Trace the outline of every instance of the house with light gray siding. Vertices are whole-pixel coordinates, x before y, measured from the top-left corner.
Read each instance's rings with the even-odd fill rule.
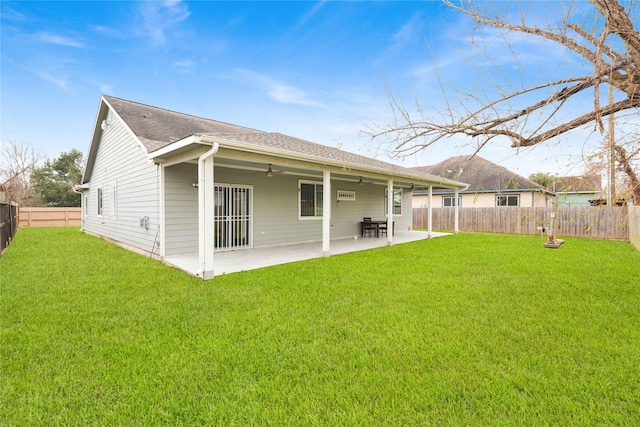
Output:
[[[393,243],[394,233],[412,229],[412,191],[417,188],[457,191],[467,188],[465,184],[282,134],[262,131],[181,113],[109,96],[102,96],[97,111],[82,184],[76,188],[83,193],[83,230],[135,251],[163,259],[183,255],[192,255],[198,259],[196,270],[188,272],[205,279],[213,277],[216,271],[216,253],[307,242],[320,242],[325,255],[329,255],[332,242],[340,239],[354,239],[360,236],[363,216],[379,220],[391,230],[385,237],[389,245]]]

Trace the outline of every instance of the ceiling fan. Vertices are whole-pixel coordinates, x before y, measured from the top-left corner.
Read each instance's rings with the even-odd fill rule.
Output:
[[[369,184],[373,182],[371,181],[363,181],[362,177],[360,176],[358,181],[355,183],[360,186],[365,184]]]
[[[268,168],[265,174],[267,177],[271,177],[275,175],[283,174],[286,172],[279,170],[275,170],[275,172],[272,168],[272,164],[268,164]]]

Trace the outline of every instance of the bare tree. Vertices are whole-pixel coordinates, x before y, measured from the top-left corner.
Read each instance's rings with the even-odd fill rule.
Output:
[[[0,191],[4,192],[7,198],[21,206],[27,206],[33,203],[34,197],[30,183],[30,176],[32,171],[45,156],[36,152],[29,144],[20,144],[13,141],[0,146]]]
[[[416,112],[411,112],[388,91],[394,117],[391,124],[373,126],[368,134],[374,139],[392,141],[391,152],[398,157],[411,155],[445,139],[455,136],[472,137],[478,151],[495,138],[507,137],[515,149],[533,146],[590,124],[601,134],[605,134],[604,116],[633,112],[636,127],[640,102],[640,34],[636,27],[639,23],[637,2],[629,0],[626,6],[615,0],[589,0],[590,10],[577,14],[572,3],[564,3],[565,8],[554,7],[553,13],[562,15],[547,16],[546,24],[529,23],[527,9],[534,3],[508,2],[510,6],[518,5],[518,13],[509,14],[498,9],[504,2],[479,2],[468,0],[456,2],[445,0],[447,6],[472,18],[477,23],[474,33],[487,27],[500,31],[504,42],[514,55],[514,63],[518,63],[514,47],[511,43],[515,36],[530,36],[562,47],[573,59],[579,58],[586,67],[571,67],[572,75],[557,79],[513,86],[504,82],[505,72],[498,67],[486,79],[494,87],[479,92],[462,94],[457,100],[451,99],[440,78],[446,108],[429,112],[416,100]],[[626,147],[617,144],[613,151],[621,169],[637,184],[638,180],[633,164],[639,153],[640,140],[627,141]],[[593,100],[589,109],[576,109],[576,100],[586,96]],[[615,95],[609,102],[601,101],[601,95],[610,85]],[[636,185],[633,193],[636,201],[640,201],[640,185]],[[581,8],[588,3],[578,3]]]

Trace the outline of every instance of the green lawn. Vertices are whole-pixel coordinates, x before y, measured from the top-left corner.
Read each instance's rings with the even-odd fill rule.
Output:
[[[48,426],[55,425],[276,425],[564,425],[637,425],[640,418],[640,254],[628,243],[569,238],[561,249],[544,249],[540,237],[478,234],[465,234],[223,276],[205,282],[67,227],[54,229],[21,229],[0,262],[0,425]]]

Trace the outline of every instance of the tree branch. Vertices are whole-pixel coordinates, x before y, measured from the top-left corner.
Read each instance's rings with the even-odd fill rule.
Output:
[[[559,34],[544,30],[540,28],[514,24],[504,21],[494,20],[486,18],[481,15],[473,9],[473,5],[471,1],[466,2],[470,8],[468,9],[461,6],[457,6],[448,0],[444,0],[445,4],[453,9],[461,12],[469,16],[478,22],[496,28],[504,29],[511,31],[538,36],[565,46],[591,62],[595,62],[596,58],[595,53],[579,43],[563,34]]]
[[[522,138],[516,141],[515,140],[511,147],[521,147],[532,146],[547,140],[594,121],[597,115],[604,117],[617,112],[640,107],[640,99],[625,99],[625,100],[617,102],[599,110],[585,114],[571,121],[565,123],[555,128],[542,133],[532,138]]]

